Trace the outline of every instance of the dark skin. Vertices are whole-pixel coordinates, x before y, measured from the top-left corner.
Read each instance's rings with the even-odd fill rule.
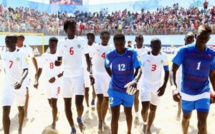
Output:
[[[5,134],[9,134],[10,132],[10,118],[9,118],[11,106],[3,106],[3,115],[2,119],[4,132]],[[16,49],[16,45],[15,45],[17,41],[17,39],[13,37],[9,36],[8,35],[5,39],[6,47],[7,47],[9,52],[14,52]],[[21,134],[22,134],[22,129],[24,118],[24,106],[18,106],[18,108],[19,114],[18,112],[19,124],[18,133]],[[22,84],[22,83],[26,77],[28,72],[28,69],[23,69],[23,74],[22,78],[20,82],[17,82],[14,84],[14,88],[17,90],[21,88]]]
[[[64,98],[65,109],[65,113],[68,121],[70,125],[70,127],[73,127],[74,125],[73,116],[72,118],[71,104],[72,98]],[[84,109],[83,103],[84,97],[84,95],[76,95],[75,100],[76,107],[77,109],[78,117],[82,117],[82,116]],[[69,25],[65,31],[67,34],[67,38],[70,39],[70,40],[75,38],[76,28],[76,24],[73,24]],[[85,54],[85,56],[87,63],[87,71],[91,72],[91,63],[89,59],[90,59],[90,58],[89,54]],[[55,60],[55,65],[58,66],[60,66],[62,63],[62,57],[58,57],[56,61]],[[83,126],[84,125],[81,121],[79,124],[79,126]],[[90,77],[92,83],[93,79],[94,78]]]
[[[192,44],[194,41],[194,36],[192,35],[186,35],[184,39],[185,43],[185,45]],[[178,105],[177,121],[178,120],[180,120],[181,110],[181,103],[179,100]],[[175,95],[175,98],[181,98],[180,94],[178,92],[177,97]],[[171,79],[170,80],[171,85],[173,85]],[[171,78],[171,73],[170,76]],[[173,97],[173,99],[174,99],[174,98]]]
[[[206,45],[210,38],[210,34],[205,32],[200,29],[198,29],[198,31],[195,37],[196,37],[196,43],[195,47],[200,51],[204,51],[206,49]],[[198,133],[201,134],[207,134],[207,119],[208,113],[197,111],[198,127]],[[183,133],[183,134],[187,134],[188,132],[189,124],[192,113],[192,112],[188,113],[183,113],[182,125]],[[175,85],[177,86],[176,83],[176,73],[179,67],[177,64],[173,63],[172,68],[172,77],[170,77]],[[211,70],[209,76],[211,83],[214,91],[215,89],[215,70]],[[180,97],[178,94],[175,94],[173,97],[174,101],[179,102],[181,98]]]
[[[120,105],[116,106],[111,107],[112,116],[111,123],[111,128],[112,134],[117,134],[118,132],[118,122],[120,114]],[[127,126],[128,130],[127,134],[131,134],[132,122],[132,107],[124,107],[124,111],[126,116]],[[118,54],[124,54],[126,49],[125,48],[125,41],[121,40],[116,40],[114,41],[115,47],[115,48]],[[139,80],[139,79],[141,75],[141,71],[140,67],[136,67],[138,68],[135,68],[135,72],[134,75],[135,79]],[[109,68],[105,67],[106,71],[110,77],[112,76],[112,72],[111,68]]]
[[[102,94],[97,94],[97,114],[99,119],[99,123],[98,128],[100,130],[102,130],[103,126],[105,123],[105,118],[107,113],[109,101],[109,97],[104,97],[104,95]],[[100,35],[101,43],[102,46],[107,46],[110,38],[110,35],[108,34],[102,34],[104,35]]]
[[[150,103],[150,101],[144,101],[146,102],[142,102],[142,110],[141,112],[143,121],[148,123],[146,124],[148,125],[144,125],[143,130],[144,133],[149,134],[151,133],[150,129],[155,117],[157,106]],[[164,80],[164,82],[162,86],[157,90],[158,94],[156,95],[160,96],[164,96],[163,95],[165,91],[169,76],[169,71],[165,71]],[[161,44],[159,42],[155,42],[151,44],[152,54],[152,55],[157,56],[159,55],[161,48]],[[149,114],[148,115],[149,108],[150,110]]]
[[[54,130],[56,128],[57,112],[58,112],[57,105],[57,99],[55,98],[50,98],[52,99],[48,99],[49,105],[51,106],[52,110],[52,114],[53,120],[51,125]],[[57,42],[55,41],[49,41],[49,45],[50,51],[51,54],[55,54],[56,52],[57,46]],[[42,74],[42,68],[39,68],[38,72],[36,74],[36,78],[34,86],[37,89],[38,88],[40,75]],[[56,77],[52,77],[49,81],[49,83],[54,83],[56,79],[54,78]],[[63,73],[63,72],[57,75],[58,78],[62,77]]]
[[[143,47],[144,45],[143,44],[144,40],[142,36],[137,36],[136,38],[135,36],[135,41],[138,49],[144,48]]]
[[[143,44],[144,40],[142,35],[139,35],[135,37],[135,41],[136,43],[137,49],[139,49],[143,48],[144,45]],[[139,110],[139,90],[137,90],[135,94],[134,104],[135,112],[137,113]]]
[[[25,117],[27,117],[27,112],[28,114],[27,110],[28,111],[29,95],[29,92],[28,87],[26,87],[27,91],[26,90],[26,95],[25,110]],[[18,37],[17,44],[16,44],[18,48],[22,48],[24,44],[24,38],[23,38],[19,36]],[[35,57],[34,58],[33,56],[32,61],[34,65],[36,73],[38,70],[38,66],[37,61]]]
[[[85,87],[85,99],[87,107],[89,107],[89,87]],[[88,41],[88,45],[91,46],[92,46],[95,41],[95,36],[90,34],[90,35],[87,36]],[[94,101],[96,97],[94,86],[95,81],[94,83],[94,78],[93,78],[90,76],[89,78],[91,79],[91,83],[93,90],[92,95]]]

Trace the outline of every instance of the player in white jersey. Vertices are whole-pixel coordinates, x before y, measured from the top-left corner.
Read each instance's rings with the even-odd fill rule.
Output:
[[[30,58],[31,58],[35,68],[35,72],[39,71],[38,70],[38,67],[36,57],[35,59],[34,54],[32,48],[29,46],[24,45],[24,43],[25,37],[23,35],[19,35],[18,38],[17,42],[16,46],[17,44],[17,49],[19,49],[25,52],[29,59]],[[28,73],[27,77],[24,82],[23,84],[26,88],[26,95],[25,110],[25,118],[28,119],[28,111],[29,97],[29,93],[30,77],[30,73]]]
[[[180,66],[176,74],[177,91],[179,91],[180,93],[182,78],[182,67]],[[194,41],[194,34],[192,32],[188,32],[185,37],[184,39],[185,43],[185,45],[192,44]],[[177,120],[180,120],[181,110],[181,102],[178,102],[178,109],[177,116]],[[181,47],[179,47],[175,52],[176,55],[178,51]],[[170,81],[171,85],[173,85],[172,81]]]
[[[143,43],[144,43],[144,39],[142,35],[137,35],[135,38],[136,46],[135,50],[137,51],[139,57],[142,53],[148,52],[150,49],[146,47],[145,47]],[[135,117],[134,122],[136,125],[139,124],[139,112],[138,114],[139,108],[139,91],[140,87],[139,86],[141,85],[141,81],[139,81],[137,85],[137,90],[135,94],[134,104],[135,112]]]
[[[42,55],[40,59],[39,65],[39,69],[37,73],[36,72],[36,77],[34,87],[37,88],[38,88],[39,83],[39,79],[41,74],[44,68],[46,78],[44,79],[46,80],[45,83],[47,90],[46,88],[46,93],[48,100],[50,107],[51,105],[52,110],[52,114],[53,120],[51,126],[54,130],[56,127],[57,113],[58,111],[57,106],[57,102],[58,96],[60,92],[60,81],[61,83],[60,77],[62,77],[63,73],[63,71],[61,74],[61,67],[58,67],[54,65],[55,61],[57,57],[56,52],[58,39],[54,37],[53,37],[49,39],[49,46],[50,52],[47,52]]]
[[[84,54],[87,60],[88,58],[87,67],[88,72],[90,70],[90,66],[91,64],[89,58],[89,53],[87,48],[88,46],[86,40],[80,37],[75,36],[76,30],[76,24],[75,20],[69,19],[64,22],[64,30],[67,34],[67,38],[64,39],[58,42],[57,53],[58,57],[55,62],[55,66],[60,66],[62,62],[63,66],[64,74],[62,80],[62,94],[64,99],[65,105],[65,113],[68,121],[72,130],[71,133],[74,134],[76,133],[72,116],[71,105],[73,95],[75,94],[75,102],[77,109],[78,116],[77,120],[79,125],[80,130],[82,133],[85,129],[85,127],[82,121],[82,116],[84,109],[83,103],[84,95],[84,71],[83,62],[84,62],[82,57]]]
[[[108,44],[110,37],[110,33],[107,31],[102,31],[100,35],[101,43],[93,45],[91,48],[90,52],[93,54],[92,57],[92,64],[93,76],[95,80],[95,91],[97,95],[97,112],[99,121],[98,128],[101,133],[102,131],[103,125],[106,129],[107,127],[105,123],[105,118],[108,108],[108,102],[109,100],[107,91],[109,86],[110,78],[108,74],[107,74],[104,66],[104,62],[106,53],[112,49],[113,49],[113,46],[109,45],[111,44]]]
[[[85,99],[87,107],[87,112],[85,113],[89,113],[89,91],[91,84],[92,86],[92,90],[93,88],[92,94],[92,98],[91,105],[93,112],[95,109],[95,100],[96,96],[94,88],[94,83],[91,83],[90,80],[90,74],[87,70],[86,68],[84,71],[85,90]],[[94,33],[88,33],[87,36],[88,42],[88,46],[90,50],[90,47],[94,45],[95,43],[95,37]],[[90,57],[91,59],[92,57],[92,53],[89,53]]]
[[[23,86],[23,81],[24,81],[28,73],[28,68],[27,57],[24,52],[21,51],[17,49],[16,50],[17,36],[9,35],[11,36],[6,36],[5,41],[7,49],[7,51],[6,51],[1,54],[2,62],[2,66],[5,74],[3,80],[3,85],[1,90],[2,92],[2,101],[3,111],[2,120],[3,124],[4,134],[9,134],[10,132],[10,117],[9,117],[12,104],[13,104],[14,99],[16,100],[18,108],[19,114],[18,112],[19,122],[18,134],[22,134],[22,129],[24,118],[24,111],[25,99],[26,90],[24,84]]]
[[[161,49],[161,43],[160,39],[156,38],[155,38],[151,40],[151,51],[145,53],[140,56],[142,64],[142,68],[143,72],[141,90],[142,111],[141,111],[144,124],[143,125],[143,129],[142,131],[146,134],[151,134],[150,129],[152,124],[155,117],[156,109],[159,102],[161,96],[164,94],[167,83],[169,76],[168,59],[167,54],[164,53],[160,51]],[[163,68],[165,72],[164,76],[164,80],[162,80],[162,74]],[[149,116],[148,114],[149,108],[150,109]]]

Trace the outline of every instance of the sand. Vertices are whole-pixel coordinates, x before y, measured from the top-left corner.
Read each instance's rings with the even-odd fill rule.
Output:
[[[49,126],[52,122],[51,109],[48,104],[45,94],[45,87],[42,83],[44,77],[41,76],[39,89],[34,89],[32,85],[34,80],[32,80],[30,87],[29,115],[27,121],[25,121],[23,128],[23,134],[48,134],[47,132],[53,131],[49,134],[70,134],[70,128],[64,113],[64,105],[62,96],[59,97],[58,104],[58,108],[59,112],[58,115],[59,119],[57,122],[56,127],[57,131],[51,129]],[[181,121],[176,121],[177,107],[177,103],[173,102],[172,95],[169,85],[168,85],[165,93],[161,100],[160,104],[158,107],[156,115],[152,129],[152,134],[182,134],[181,127]],[[84,111],[83,119],[87,128],[85,134],[98,134],[97,124],[98,124],[96,111],[90,111],[90,119],[87,119],[88,115]],[[14,105],[12,107],[10,116],[11,120],[11,134],[17,134],[18,124],[18,120],[16,103],[14,101]],[[211,107],[207,122],[208,124],[208,134],[213,134],[215,130],[214,124],[215,122],[215,103]],[[119,131],[118,129],[119,134],[126,134],[127,130],[125,117],[123,107],[121,107],[121,110],[119,124]],[[197,118],[196,111],[193,111],[192,117],[190,123],[189,134],[197,134]],[[132,130],[132,134],[140,134],[142,124],[142,120],[140,115],[140,125],[133,125]],[[76,119],[77,117],[76,110],[73,99],[72,113],[73,111],[73,117],[77,131],[77,134],[81,134],[78,128]],[[111,114],[109,110],[106,118],[106,122],[110,127]],[[3,134],[2,122],[0,121],[0,130],[0,134]],[[107,129],[103,134],[110,134],[110,129]],[[34,73],[34,69],[31,69],[31,77]],[[0,107],[0,113],[2,113],[2,107]],[[2,71],[1,73],[0,80],[2,80]],[[0,119],[2,121],[2,115],[0,115]],[[0,81],[0,86],[2,85],[2,81]],[[30,67],[33,67],[32,63]],[[85,101],[84,103],[85,107],[86,107]],[[1,103],[0,101],[0,106],[2,106]]]

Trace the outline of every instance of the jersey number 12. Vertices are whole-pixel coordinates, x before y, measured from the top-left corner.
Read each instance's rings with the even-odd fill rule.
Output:
[[[118,64],[118,70],[121,71],[125,71],[125,64]]]

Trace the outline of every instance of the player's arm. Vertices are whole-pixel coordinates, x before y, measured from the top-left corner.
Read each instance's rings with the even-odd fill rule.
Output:
[[[112,72],[111,68],[109,68],[105,66],[105,69],[109,76],[111,77],[112,76]]]
[[[131,82],[127,83],[124,87],[128,89],[126,91],[129,95],[133,95],[137,90],[137,84],[142,74],[141,65],[141,60],[140,55],[139,57],[137,53],[135,50],[132,57],[132,62],[133,66],[135,69],[134,78]]]
[[[112,77],[111,63],[109,58],[108,54],[106,54],[104,62],[105,66],[104,64],[105,68],[105,69],[109,76]]]
[[[164,94],[166,87],[169,77],[169,69],[168,65],[166,66],[164,66],[164,72],[165,72],[164,76],[164,80],[163,85],[159,88],[158,92],[158,96],[162,96]]]
[[[37,73],[38,69],[38,66],[37,61],[34,55],[32,48],[29,46],[28,49],[28,56],[31,58],[36,71]]]
[[[23,70],[22,76],[20,81],[15,83],[14,88],[17,89],[21,89],[19,88],[23,85],[22,84],[28,73],[28,69],[26,68],[24,69]]]
[[[62,57],[60,55],[55,61],[55,66],[60,66],[62,63]]]
[[[176,78],[176,74],[178,70],[180,65],[182,64],[184,57],[185,50],[184,49],[180,49],[175,56],[172,61],[173,62],[172,67],[170,73],[170,82],[173,95],[173,97],[174,101],[179,102],[180,102],[181,97],[179,91],[177,89]]]
[[[32,60],[33,63],[35,68],[36,72],[38,71],[38,66],[37,61],[35,57],[33,57]]]
[[[134,80],[138,83],[139,80],[142,74],[142,72],[141,67],[137,67],[136,69],[135,67]]]
[[[88,52],[87,54],[85,54],[86,61],[87,65],[87,71],[91,73],[89,74],[92,74],[92,68],[91,70],[92,65],[91,60]]]
[[[39,68],[37,72],[36,71],[35,79],[34,88],[38,89],[36,88],[38,88],[40,75],[42,74],[42,68]]]

